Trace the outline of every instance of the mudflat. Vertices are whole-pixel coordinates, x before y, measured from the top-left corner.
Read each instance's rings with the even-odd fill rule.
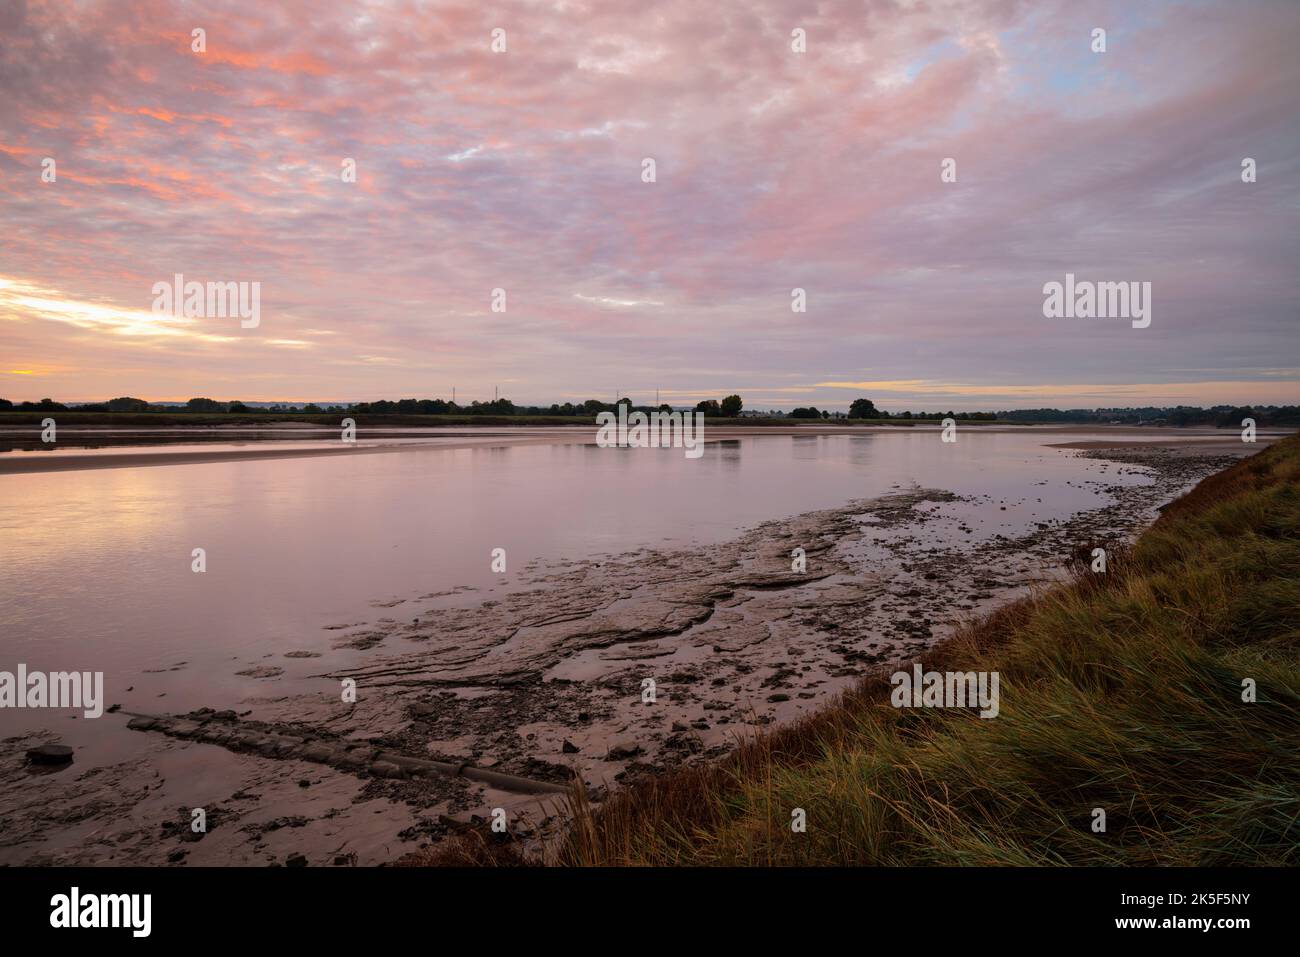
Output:
[[[500,807],[517,838],[543,842],[564,820],[564,800],[554,789],[578,780],[595,801],[636,777],[718,757],[764,728],[818,708],[868,670],[905,664],[960,623],[1055,579],[1077,550],[1126,540],[1144,526],[1163,504],[1200,479],[1259,447],[1236,442],[1210,453],[1151,446],[1077,452],[1121,473],[1135,468],[1151,476],[1152,484],[1109,486],[1109,503],[1008,536],[977,528],[1001,506],[990,496],[962,497],[942,488],[909,488],[752,527],[732,539],[696,548],[652,548],[529,569],[525,588],[487,601],[467,592],[401,596],[375,604],[379,617],[331,624],[327,641],[364,654],[359,664],[319,672],[320,680],[355,689],[355,697],[304,693],[282,684],[283,669],[268,661],[257,673],[263,693],[171,714],[164,698],[146,715],[105,714],[142,745],[119,762],[43,779],[22,769],[21,753],[49,736],[37,731],[0,741],[0,863],[267,864],[301,855],[314,864],[380,863],[485,822]],[[191,809],[205,807],[208,831],[196,836],[189,828]],[[312,658],[317,637],[303,635],[303,649],[284,656]],[[807,567],[792,567],[793,549],[803,548]],[[451,766],[452,773],[421,771],[432,764]]]

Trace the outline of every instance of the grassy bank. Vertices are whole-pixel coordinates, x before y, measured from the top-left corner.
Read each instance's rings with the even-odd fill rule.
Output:
[[[833,707],[746,745],[721,764],[678,771],[624,790],[594,810],[578,797],[569,836],[550,851],[556,863],[574,865],[914,865],[1252,865],[1300,863],[1300,437],[1291,437],[1207,480],[1168,508],[1127,554],[1111,555],[1107,573],[1095,574],[1081,561],[1072,583],[1013,605],[972,626],[922,660],[928,670],[997,671],[1001,679],[1001,714],[988,720],[961,709],[894,709],[887,675],[871,676]],[[438,851],[423,863],[514,863],[512,847],[476,837]],[[791,831],[792,810],[806,811],[806,833]],[[1243,678],[1255,681],[1257,701],[1243,702]],[[1096,807],[1107,814],[1104,833],[1092,831]]]

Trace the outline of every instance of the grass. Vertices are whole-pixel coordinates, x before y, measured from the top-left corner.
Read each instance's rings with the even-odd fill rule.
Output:
[[[622,790],[595,809],[575,790],[569,832],[547,851],[548,864],[582,865],[1295,865],[1300,859],[1300,436],[1293,436],[1205,481],[1169,507],[1127,553],[1110,555],[1106,574],[1093,574],[1080,562],[1071,582],[1016,603],[972,625],[922,659],[926,669],[999,672],[1002,710],[993,720],[959,709],[894,709],[887,674],[872,674],[833,705],[800,722],[753,739],[719,764],[682,769]],[[474,837],[437,850],[418,863],[488,864],[523,863],[513,846]],[[798,807],[806,811],[807,832],[793,833],[790,814]],[[1256,701],[1243,703],[1243,678],[1255,682]],[[1106,831],[1092,831],[1095,808],[1106,811]]]

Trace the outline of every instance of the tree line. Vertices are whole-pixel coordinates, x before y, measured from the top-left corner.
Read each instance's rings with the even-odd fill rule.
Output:
[[[539,416],[592,418],[600,412],[635,411],[674,411],[670,404],[636,405],[626,396],[610,404],[596,399],[543,406],[517,405],[507,398],[461,405],[449,400],[409,398],[358,403],[250,406],[240,401],[221,401],[198,396],[181,405],[153,403],[136,397],[124,396],[97,403],[65,404],[48,399],[16,403],[0,398],[0,411],[41,412],[154,412],[308,414],[357,413],[384,415],[452,415]],[[1300,406],[1280,406],[1146,407],[1064,410],[1049,408],[1019,410],[958,412],[892,412],[878,408],[871,399],[859,398],[852,402],[847,413],[798,406],[788,413],[773,409],[774,416],[802,419],[938,421],[948,417],[958,421],[1000,421],[1016,423],[1126,424],[1184,426],[1240,427],[1243,418],[1253,418],[1258,426],[1300,426]],[[710,399],[698,402],[693,409],[713,418],[735,418],[745,409],[742,398],[734,393],[720,400]]]
[[[636,406],[626,397],[610,403],[595,399],[576,404],[568,402],[546,406],[517,405],[505,397],[486,402],[474,401],[465,405],[442,399],[407,399],[339,404],[279,404],[250,406],[241,401],[221,401],[206,397],[191,398],[184,404],[152,403],[140,398],[124,396],[102,402],[66,404],[46,398],[37,402],[25,401],[17,404],[0,398],[0,411],[60,412],[64,411],[145,413],[149,412],[317,414],[338,412],[404,415],[466,415],[561,416],[592,417],[603,411],[617,412],[621,405],[628,410],[672,412],[674,408],[666,403],[656,406]],[[713,417],[734,417],[740,414],[744,403],[739,395],[730,395],[720,400],[703,400],[694,409]]]

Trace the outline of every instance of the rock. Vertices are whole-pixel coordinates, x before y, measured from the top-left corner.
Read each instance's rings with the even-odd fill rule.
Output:
[[[167,858],[170,863],[178,863],[184,860],[188,852],[183,849],[178,849],[171,852]]]
[[[790,700],[790,696],[788,694],[780,693],[775,693],[767,696],[767,701],[773,703],[785,702]]]
[[[571,754],[575,754],[580,752],[580,748],[575,745],[570,741],[566,739],[563,742],[561,749],[562,753]]]
[[[402,778],[406,776],[405,771],[395,763],[388,761],[376,761],[370,765],[369,769],[372,774],[379,777],[390,778]]]
[[[671,726],[672,731],[678,733],[689,731],[689,726],[685,723],[680,721],[674,721]]]
[[[288,867],[304,867],[308,866],[308,860],[302,853],[294,853],[289,856],[284,864]]]
[[[34,764],[55,765],[69,763],[73,760],[73,749],[67,745],[46,744],[27,750],[26,755],[28,761]]]
[[[643,753],[643,748],[639,745],[633,742],[620,742],[612,745],[609,749],[606,756],[607,760],[623,760],[635,757]]]

